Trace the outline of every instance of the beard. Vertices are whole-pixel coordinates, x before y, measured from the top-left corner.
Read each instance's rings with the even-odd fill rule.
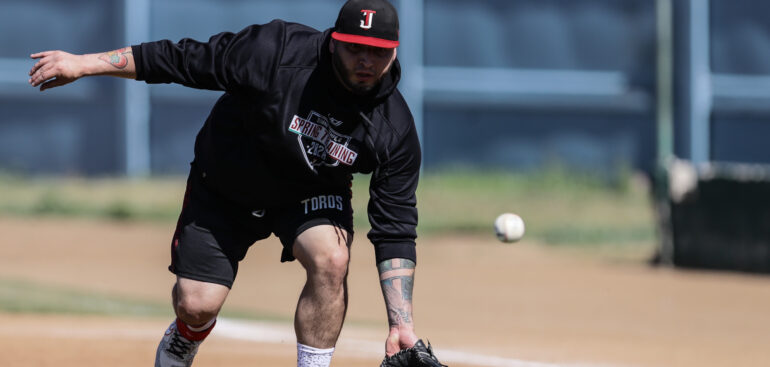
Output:
[[[353,83],[351,75],[355,74],[354,72],[346,68],[341,58],[336,52],[332,54],[333,68],[338,80],[342,83],[345,88],[358,95],[364,95],[370,93],[379,84],[379,80],[378,80],[370,85]]]

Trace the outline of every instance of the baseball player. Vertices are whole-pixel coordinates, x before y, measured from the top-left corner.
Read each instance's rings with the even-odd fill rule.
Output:
[[[252,244],[275,233],[283,245],[281,262],[298,260],[308,275],[297,304],[294,323],[297,340],[298,366],[328,366],[344,321],[347,305],[347,272],[353,232],[350,188],[353,172],[371,173],[368,215],[372,228],[368,235],[375,248],[376,261],[389,320],[389,331],[385,345],[385,365],[440,365],[431,349],[415,336],[412,301],[416,256],[415,245],[417,218],[415,193],[422,154],[412,116],[397,87],[401,72],[397,56],[399,25],[395,8],[385,0],[350,0],[342,6],[334,28],[321,32],[303,25],[276,20],[266,24],[249,26],[239,32],[214,34],[206,43],[186,38],[176,43],[167,40],[145,43],[99,54],[75,55],[60,51],[48,51],[30,55],[38,60],[30,71],[29,84],[42,90],[61,86],[85,76],[104,75],[129,78],[152,83],[176,83],[195,88],[224,91],[197,136],[184,202],[172,241],[170,271],[177,275],[171,298],[176,315],[157,348],[155,366],[190,366],[199,346],[215,326],[217,317],[236,276],[239,264]]]

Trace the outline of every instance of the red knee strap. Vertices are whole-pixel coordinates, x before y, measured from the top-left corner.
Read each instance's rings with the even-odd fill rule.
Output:
[[[193,341],[200,341],[206,338],[212,330],[216,324],[216,321],[209,327],[205,330],[197,332],[190,330],[188,326],[181,320],[177,317],[176,322],[177,328],[179,332],[182,336],[188,340]]]

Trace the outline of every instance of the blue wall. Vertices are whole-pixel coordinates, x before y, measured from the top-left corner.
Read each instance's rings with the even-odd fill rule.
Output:
[[[393,0],[397,7],[420,10],[414,23],[402,24],[402,57],[405,81],[400,87],[413,105],[422,133],[425,169],[431,170],[447,166],[467,166],[513,170],[533,169],[554,161],[576,168],[605,173],[627,166],[652,172],[656,157],[656,1],[645,0]],[[33,174],[116,175],[127,173],[127,156],[136,153],[127,148],[126,115],[134,106],[128,104],[126,83],[137,83],[109,78],[89,78],[42,94],[26,85],[26,73],[33,64],[28,54],[54,48],[76,53],[102,52],[125,46],[133,36],[125,31],[143,22],[125,18],[125,1],[0,0],[0,124],[0,169]],[[715,160],[770,163],[770,149],[762,138],[770,133],[770,60],[770,5],[748,0],[711,0],[710,63],[714,78],[713,110],[711,114],[711,158]],[[343,0],[305,0],[283,1],[255,0],[140,0],[148,5],[147,40],[193,38],[204,40],[220,31],[236,31],[247,25],[281,18],[323,29],[332,25]],[[185,173],[192,158],[194,137],[220,93],[161,85],[149,87],[149,169],[153,174]],[[676,154],[687,158],[691,137],[686,114],[676,113]],[[677,78],[677,106],[685,106],[690,95],[685,78]],[[688,11],[675,1],[674,23],[681,29],[687,27]],[[687,47],[687,39],[676,38],[675,57]],[[675,72],[686,73],[687,65],[678,61]]]

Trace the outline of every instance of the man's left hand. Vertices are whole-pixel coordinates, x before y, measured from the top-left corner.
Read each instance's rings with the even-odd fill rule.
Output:
[[[404,328],[401,329],[393,327],[390,330],[385,346],[386,356],[391,356],[403,349],[412,347],[419,340],[412,329]]]

